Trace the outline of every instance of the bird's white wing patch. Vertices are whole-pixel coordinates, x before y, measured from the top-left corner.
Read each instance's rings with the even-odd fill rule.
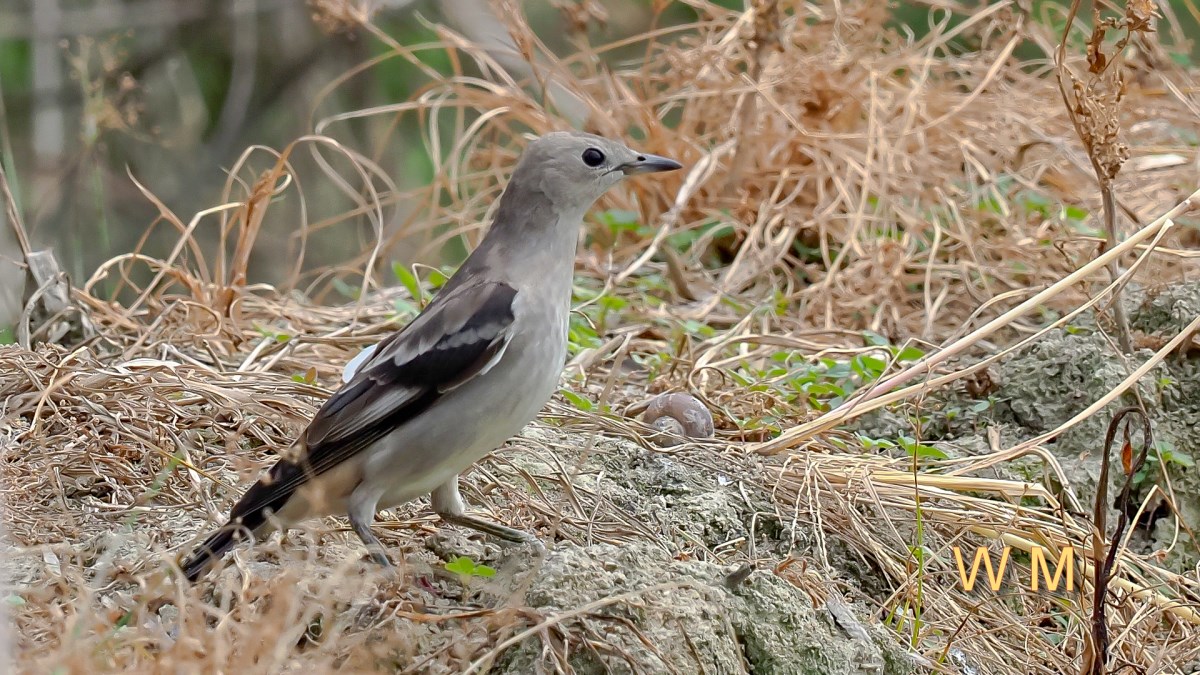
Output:
[[[344,383],[348,383],[358,371],[361,367],[371,356],[377,350],[378,342],[364,349],[346,364],[343,372],[342,379]]]

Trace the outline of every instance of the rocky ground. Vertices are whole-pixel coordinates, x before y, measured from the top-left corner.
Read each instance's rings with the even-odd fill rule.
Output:
[[[1093,315],[1084,315],[1064,329],[1052,331],[994,365],[973,382],[949,392],[934,393],[922,409],[924,439],[955,457],[990,453],[985,431],[996,430],[1004,448],[1057,428],[1112,390],[1200,314],[1200,284],[1190,283],[1151,289],[1131,288],[1125,302],[1134,336],[1135,353],[1124,363],[1111,336],[1098,331]],[[1024,458],[995,467],[998,475],[1022,480],[1045,481],[1056,490],[1069,490],[1080,504],[1090,510],[1097,492],[1105,432],[1115,410],[1127,406],[1145,405],[1153,431],[1153,445],[1144,468],[1134,478],[1131,502],[1137,506],[1151,496],[1133,536],[1134,547],[1142,552],[1159,551],[1164,564],[1178,573],[1190,572],[1200,561],[1200,547],[1184,533],[1200,528],[1200,476],[1194,463],[1200,452],[1200,343],[1193,338],[1178,352],[1170,355],[1139,380],[1136,386],[1100,412],[1085,419],[1045,445],[1065,473],[1060,477],[1035,458]],[[873,416],[856,426],[865,435],[884,438],[913,431],[912,417],[894,410]],[[1108,488],[1110,498],[1117,496],[1125,480],[1114,453]]]
[[[198,653],[217,631],[235,631],[228,653],[205,655],[234,668],[236,644],[260,644],[267,625],[279,642],[270,652],[280,672],[307,670],[319,661],[355,672],[398,668],[416,672],[461,672],[468,667],[514,674],[555,667],[579,673],[900,673],[929,670],[932,662],[905,647],[904,631],[896,632],[897,578],[885,551],[864,550],[862,530],[810,517],[826,505],[802,502],[852,496],[851,484],[808,496],[786,497],[777,481],[790,457],[761,457],[718,442],[662,448],[610,428],[540,421],[464,479],[464,496],[474,507],[539,534],[549,547],[541,560],[526,548],[496,545],[438,523],[421,502],[382,515],[378,527],[404,572],[390,578],[365,561],[360,545],[343,529],[327,528],[237,551],[230,565],[191,591],[174,585],[158,567],[169,558],[162,545],[188,543],[212,522],[201,510],[144,504],[139,516],[111,507],[111,494],[97,488],[101,468],[79,469],[55,501],[30,504],[27,514],[44,520],[48,540],[8,560],[5,577],[27,650],[37,654],[36,634],[67,630],[81,608],[90,607],[112,627],[104,647],[116,655],[149,648],[164,663]],[[886,439],[914,433],[952,459],[991,453],[989,428],[1004,447],[1061,425],[1126,377],[1126,366],[1091,319],[1084,318],[998,361],[972,383],[870,416],[839,433]],[[1138,391],[1153,421],[1155,449],[1133,492],[1136,505],[1158,484],[1171,497],[1153,497],[1134,534],[1137,552],[1167,551],[1158,559],[1185,576],[1197,562],[1196,546],[1178,530],[1200,527],[1195,455],[1200,403],[1196,357],[1191,348],[1166,359],[1140,382]],[[1089,509],[1098,477],[1101,441],[1112,409],[1136,401],[1128,395],[1045,446],[1063,469],[1061,477],[1034,456],[997,465],[979,473],[988,477],[1046,485]],[[1200,284],[1132,292],[1127,302],[1139,349],[1131,360],[1135,368],[1200,312]],[[883,522],[861,503],[847,510],[904,541],[916,532],[902,514]],[[943,655],[963,672],[983,672],[968,640]],[[878,462],[907,461],[902,451],[872,449]],[[1109,495],[1117,494],[1123,474],[1114,469]],[[61,658],[64,635],[47,637]],[[46,589],[46,608],[30,589]]]

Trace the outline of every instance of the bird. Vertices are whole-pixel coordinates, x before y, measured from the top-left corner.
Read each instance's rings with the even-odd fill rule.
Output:
[[[444,521],[543,551],[545,547],[535,535],[469,514],[458,489],[458,476],[530,423],[556,390],[566,358],[576,249],[582,220],[598,199],[629,175],[679,170],[683,164],[670,158],[633,150],[621,142],[579,131],[554,131],[531,140],[519,158],[482,241],[416,318],[347,365],[341,386],[325,401],[296,441],[279,453],[278,459],[234,504],[224,525],[211,532],[190,554],[175,561],[189,582],[195,582],[238,542],[295,526],[310,518],[344,515],[374,561],[386,569],[395,567],[371,527],[377,512],[429,494],[432,509]]]

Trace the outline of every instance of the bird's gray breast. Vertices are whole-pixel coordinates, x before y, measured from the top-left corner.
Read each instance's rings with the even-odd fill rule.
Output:
[[[516,318],[512,340],[506,350],[505,359],[486,375],[517,386],[509,388],[521,427],[531,420],[550,398],[557,387],[565,361],[567,345],[569,302],[557,297],[539,298],[518,296],[514,309]],[[493,372],[502,369],[501,373]]]

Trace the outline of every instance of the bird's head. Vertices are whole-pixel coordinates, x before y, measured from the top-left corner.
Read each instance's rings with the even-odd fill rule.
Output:
[[[669,158],[636,151],[618,142],[595,135],[579,132],[552,132],[539,137],[527,147],[513,175],[513,180],[532,185],[560,209],[583,211],[589,208],[609,189],[626,177],[635,174],[677,170],[683,165]]]

